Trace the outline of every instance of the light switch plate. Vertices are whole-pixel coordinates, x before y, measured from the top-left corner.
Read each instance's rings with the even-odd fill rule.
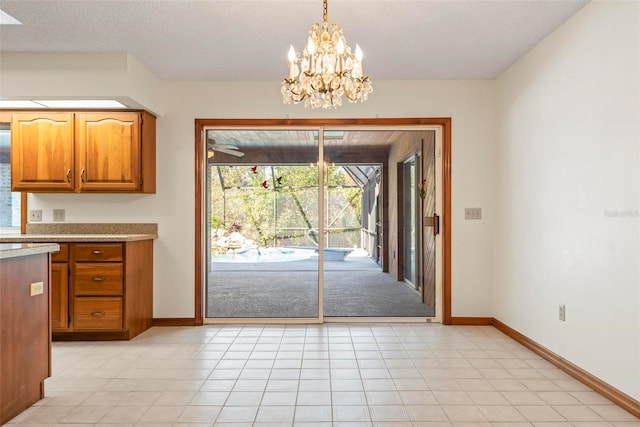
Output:
[[[40,209],[38,210],[30,210],[29,213],[29,221],[34,222],[42,221],[42,210]]]

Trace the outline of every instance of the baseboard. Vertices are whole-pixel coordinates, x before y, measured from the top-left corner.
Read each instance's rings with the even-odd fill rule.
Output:
[[[126,331],[81,332],[52,332],[52,341],[102,341],[123,340],[127,340],[131,339],[130,333],[127,329]]]
[[[505,324],[497,319],[493,319],[493,326],[511,338],[548,361],[568,374],[635,416],[640,418],[640,402],[608,384],[565,359]]]
[[[493,325],[493,318],[489,317],[451,317],[449,325],[469,325],[482,326]]]
[[[152,326],[199,326],[203,323],[198,323],[195,318],[153,318],[152,322]]]

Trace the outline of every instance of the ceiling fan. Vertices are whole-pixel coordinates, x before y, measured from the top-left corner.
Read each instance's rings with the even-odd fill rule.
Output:
[[[242,157],[246,154],[240,151],[239,151],[238,147],[232,145],[226,144],[220,144],[216,142],[214,138],[207,137],[207,158],[210,159],[214,157],[214,152],[219,152],[227,154],[238,157]]]

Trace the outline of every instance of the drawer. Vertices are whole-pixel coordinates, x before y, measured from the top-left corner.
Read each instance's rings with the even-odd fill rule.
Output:
[[[107,330],[122,329],[122,298],[116,297],[79,297],[74,299],[73,326],[74,330]]]
[[[73,245],[73,253],[75,261],[122,261],[123,257],[123,249],[121,243],[77,243]]]
[[[52,257],[51,258],[52,262],[66,262],[68,261],[69,249],[69,244],[65,243],[61,243],[59,244],[60,250],[56,252],[52,252]]]
[[[121,263],[74,263],[72,282],[74,287],[74,295],[80,296],[123,295],[123,267]]]

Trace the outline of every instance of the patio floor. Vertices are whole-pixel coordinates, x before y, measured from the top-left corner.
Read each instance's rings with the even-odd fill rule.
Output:
[[[314,256],[308,259],[283,262],[212,262],[208,279],[207,304],[207,317],[226,318],[242,318],[246,317],[273,318],[317,317],[318,279],[318,259]],[[434,315],[433,310],[420,302],[420,294],[405,283],[396,281],[388,273],[383,273],[375,261],[361,252],[355,251],[343,261],[324,261],[324,317],[429,317]]]

